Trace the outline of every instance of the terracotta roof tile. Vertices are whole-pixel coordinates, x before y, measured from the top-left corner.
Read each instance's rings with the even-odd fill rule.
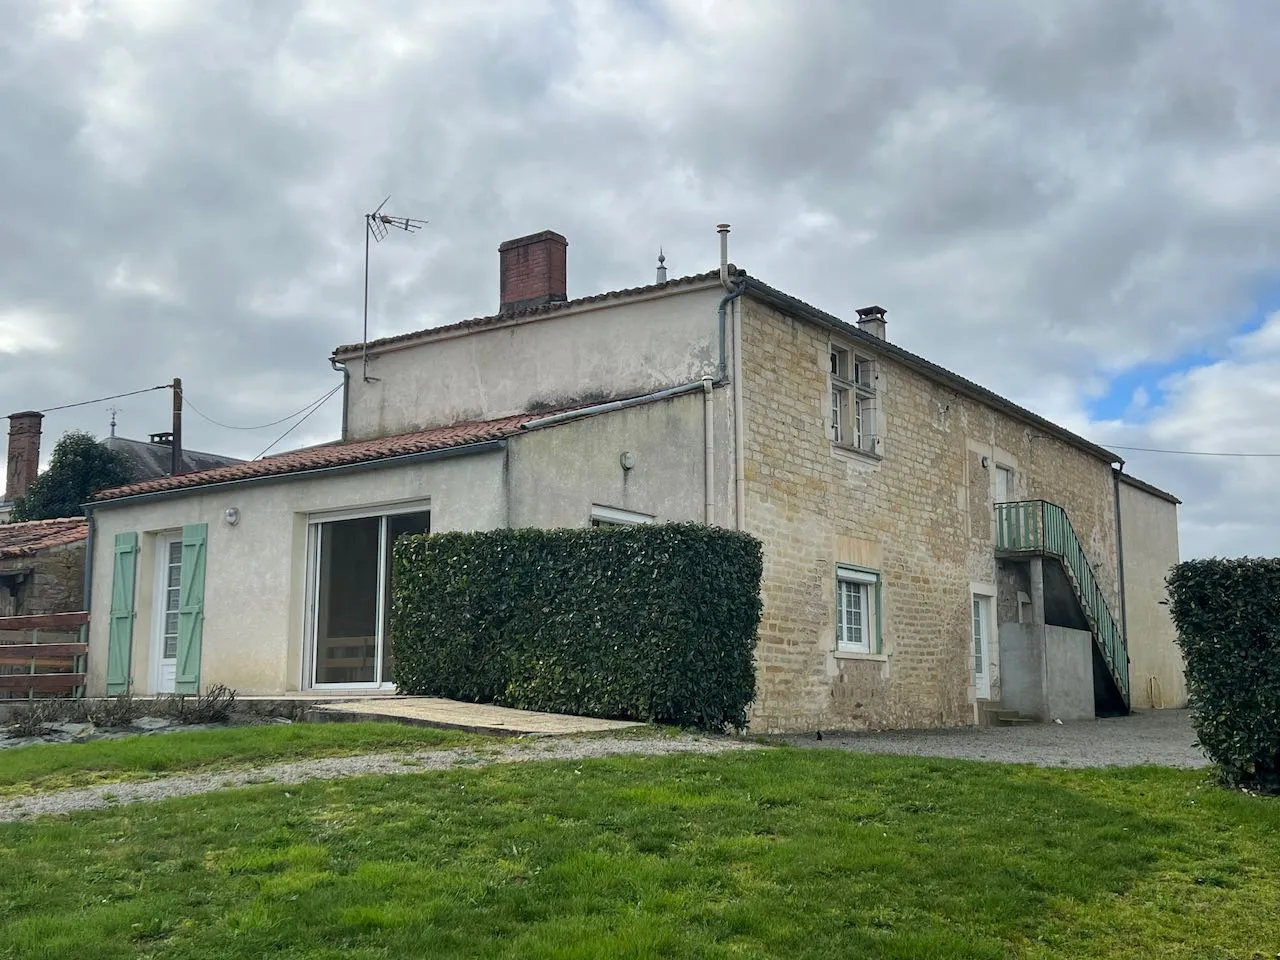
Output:
[[[262,459],[198,472],[158,478],[101,491],[94,496],[94,502],[120,499],[136,495],[303,472],[311,470],[355,464],[469,445],[509,437],[519,432],[523,424],[547,416],[546,412],[520,414],[503,418],[444,426],[416,432],[360,441],[315,446]]]
[[[705,273],[688,276],[645,286],[615,290],[561,302],[557,302],[510,312],[475,318],[451,324],[419,330],[369,341],[368,348],[375,349],[390,346],[444,333],[495,326],[512,320],[553,313],[586,304],[619,299],[699,284],[718,277],[719,269]],[[334,356],[361,352],[363,346],[360,342],[340,346],[334,350]]]
[[[82,517],[0,524],[0,560],[32,556],[44,550],[75,543],[86,539],[88,532],[88,520]]]

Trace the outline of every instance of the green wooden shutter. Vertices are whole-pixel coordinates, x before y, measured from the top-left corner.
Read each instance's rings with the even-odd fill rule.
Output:
[[[205,581],[207,527],[206,523],[183,526],[179,600],[179,623],[175,691],[184,694],[195,694],[199,692]]]
[[[132,637],[135,612],[134,608],[138,536],[136,532],[117,534],[115,538],[112,589],[107,656],[107,694],[112,695],[126,692],[131,684]]]

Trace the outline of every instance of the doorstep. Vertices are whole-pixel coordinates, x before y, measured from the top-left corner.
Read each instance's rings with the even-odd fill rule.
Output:
[[[488,704],[464,702],[434,697],[392,696],[351,698],[338,702],[318,702],[316,697],[304,714],[305,719],[315,722],[352,722],[377,720],[490,734],[550,736],[608,732],[643,726],[637,722],[594,718],[514,709]]]

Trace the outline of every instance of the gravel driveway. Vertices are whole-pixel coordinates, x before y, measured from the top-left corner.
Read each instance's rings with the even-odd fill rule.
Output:
[[[379,754],[292,761],[236,770],[171,776],[151,780],[115,783],[32,795],[0,801],[0,824],[34,816],[65,813],[203,794],[223,789],[268,783],[288,784],[371,775],[398,774],[540,760],[573,760],[597,757],[635,755],[705,754],[758,748],[753,742],[728,738],[683,734],[676,736],[633,737],[597,736],[521,742],[494,749],[480,750],[461,748],[406,754]]]
[[[1007,727],[967,727],[936,730],[871,733],[824,733],[820,742],[813,734],[778,738],[798,746],[870,753],[910,755],[1032,764],[1049,767],[1087,767],[1155,765],[1179,768],[1199,768],[1209,763],[1196,744],[1188,710],[1137,711],[1129,717]]]

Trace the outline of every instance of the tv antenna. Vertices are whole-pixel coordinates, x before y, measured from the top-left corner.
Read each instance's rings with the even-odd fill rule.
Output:
[[[428,220],[388,215],[381,211],[390,199],[389,194],[374,211],[365,215],[366,226],[364,272],[364,299],[362,351],[362,374],[364,382],[371,382],[376,379],[368,377],[368,309],[370,246],[370,237],[376,244],[385,239],[391,229],[398,229],[408,233],[414,233],[427,224]]]

